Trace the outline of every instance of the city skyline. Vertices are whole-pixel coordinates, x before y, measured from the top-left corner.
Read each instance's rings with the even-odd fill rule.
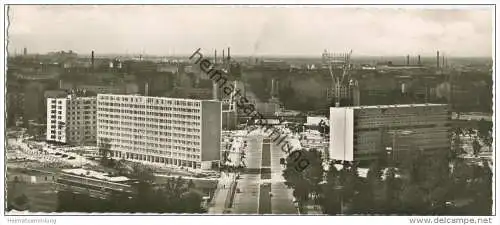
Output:
[[[200,47],[208,52],[216,48],[221,51],[226,47],[231,47],[231,55],[262,56],[319,56],[325,48],[331,51],[345,51],[353,48],[357,56],[382,56],[411,55],[434,56],[437,50],[451,57],[492,57],[492,9],[487,7],[445,9],[441,8],[424,9],[418,8],[406,8],[402,9],[390,8],[344,8],[286,7],[207,6],[47,6],[10,6],[9,45],[9,53],[16,53],[27,47],[29,53],[42,53],[64,50],[72,50],[82,55],[94,49],[103,54],[189,55],[195,49]]]

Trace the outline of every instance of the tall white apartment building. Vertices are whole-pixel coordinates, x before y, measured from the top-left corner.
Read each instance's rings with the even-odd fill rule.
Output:
[[[412,105],[388,105],[370,106],[340,107],[330,108],[330,140],[329,155],[331,159],[349,161],[368,161],[388,156],[395,159],[410,151],[422,151],[426,153],[430,153],[438,151],[450,151],[450,123],[451,115],[446,104],[414,104]]]
[[[51,141],[68,144],[75,144],[96,143],[97,125],[97,118],[96,114],[97,106],[97,102],[96,97],[80,97],[76,95],[69,95],[64,98],[47,98],[47,119],[46,140]]]
[[[213,161],[220,160],[220,150],[222,122],[221,113],[222,107],[221,102],[210,100],[200,100],[128,95],[119,95],[99,94],[97,98],[98,111],[97,118],[98,146],[108,146],[111,157],[140,161],[195,168],[209,169]]]

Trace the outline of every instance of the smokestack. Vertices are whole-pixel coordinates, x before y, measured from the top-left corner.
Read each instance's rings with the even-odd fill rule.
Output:
[[[437,63],[436,61],[437,65],[436,63],[438,70],[440,67],[440,63],[439,62],[440,58],[439,55],[439,51],[437,51],[437,55],[436,59],[437,57]]]
[[[279,80],[277,80],[275,86],[275,90],[274,91],[276,96],[279,96]]]
[[[407,63],[405,64],[410,65],[410,55],[407,55],[406,59],[407,58],[406,62],[407,60]]]
[[[419,54],[418,57],[418,65],[421,65],[421,59]]]
[[[225,61],[225,49],[223,49],[222,56],[222,63],[226,62]]]
[[[228,54],[227,59],[229,62],[231,58],[230,55],[230,47],[228,47]]]
[[[271,95],[271,97],[274,97],[274,83],[275,85],[274,81],[276,80],[272,79]]]
[[[214,59],[214,64],[217,64],[217,51],[215,48]]]
[[[442,68],[446,67],[445,66],[445,57],[443,53],[442,58]]]
[[[145,84],[145,96],[149,96],[149,86],[147,82]]]
[[[91,65],[93,70],[94,68],[94,61],[95,60],[94,56],[95,58],[94,54],[94,50],[92,50],[91,55]]]

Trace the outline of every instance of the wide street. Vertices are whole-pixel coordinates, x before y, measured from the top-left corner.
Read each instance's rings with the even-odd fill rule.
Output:
[[[286,188],[282,174],[282,168],[279,163],[281,158],[286,156],[280,148],[260,132],[252,132],[247,136],[248,144],[248,149],[246,157],[247,168],[240,176],[237,186],[240,192],[235,194],[234,200],[231,213],[238,214],[297,214],[297,210],[294,206],[293,201],[292,190]]]
[[[262,148],[262,137],[261,137],[253,133],[247,137],[248,149],[246,155],[246,163],[247,167],[245,171],[240,175],[240,179],[237,182],[237,191],[239,188],[240,192],[235,193],[232,209],[232,213],[239,214],[257,214],[259,207],[259,193],[260,175]]]

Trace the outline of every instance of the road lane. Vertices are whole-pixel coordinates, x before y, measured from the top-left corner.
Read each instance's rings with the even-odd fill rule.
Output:
[[[246,163],[247,167],[246,171],[241,174],[239,179],[237,183],[237,189],[240,193],[236,192],[234,197],[233,206],[230,213],[241,214],[257,214],[259,206],[259,194],[260,176],[260,171],[262,160],[262,138],[258,136],[248,136],[247,139],[248,146],[246,156]]]
[[[280,147],[273,144],[271,146],[271,171],[272,181],[271,190],[272,196],[272,214],[297,214],[297,210],[293,203],[293,189],[288,189],[284,183],[284,179],[282,173],[283,168],[280,164],[280,158],[286,158],[286,153],[282,152]]]

